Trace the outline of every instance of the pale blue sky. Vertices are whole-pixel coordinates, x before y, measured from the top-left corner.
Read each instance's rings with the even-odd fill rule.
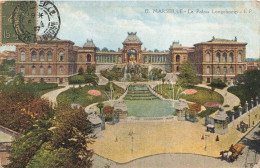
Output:
[[[259,3],[257,10],[256,2],[237,2],[233,1],[227,2],[207,2],[199,1],[195,2],[190,1],[178,2],[154,2],[150,1],[142,2],[137,1],[131,2],[112,2],[108,1],[104,2],[78,1],[54,1],[60,13],[61,21],[61,27],[57,37],[63,39],[67,39],[76,43],[74,45],[83,46],[87,39],[92,39],[97,47],[101,48],[106,47],[110,49],[117,50],[117,48],[122,48],[122,43],[125,39],[128,32],[137,32],[138,36],[143,43],[142,47],[151,50],[157,49],[162,50],[168,50],[173,41],[179,41],[184,46],[193,46],[193,44],[211,40],[212,36],[219,38],[233,39],[236,35],[239,42],[244,42],[248,43],[247,48],[247,57],[251,57],[256,58],[260,57],[260,40],[259,36],[260,18],[260,14]],[[153,13],[153,9],[170,9],[188,11],[188,9],[195,11],[191,14],[183,13],[179,14],[169,13]],[[224,10],[233,11],[235,10],[241,12],[237,14],[213,14],[212,11]],[[197,13],[197,10],[209,11],[209,13]],[[145,9],[149,9],[150,13],[145,13]],[[248,13],[250,9],[252,13]]]

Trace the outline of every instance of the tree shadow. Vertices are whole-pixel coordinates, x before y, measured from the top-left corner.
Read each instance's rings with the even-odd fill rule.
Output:
[[[248,146],[250,150],[256,150],[254,151],[258,154],[260,154],[260,131],[256,132],[253,134],[259,137],[256,138],[248,139],[249,138],[245,138],[240,142],[242,143],[247,146]]]

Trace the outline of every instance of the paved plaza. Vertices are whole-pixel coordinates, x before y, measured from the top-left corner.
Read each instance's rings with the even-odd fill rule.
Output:
[[[136,159],[158,154],[171,153],[198,154],[217,158],[220,157],[219,153],[224,150],[228,150],[231,144],[236,144],[242,137],[249,132],[242,133],[237,130],[235,125],[229,128],[229,133],[225,135],[219,135],[219,141],[216,141],[217,134],[213,133],[205,132],[205,126],[201,125],[201,122],[195,123],[184,121],[174,121],[172,122],[121,122],[115,125],[106,125],[106,130],[102,131],[103,137],[99,139],[90,147],[94,149],[96,154],[119,163],[125,163]],[[260,108],[259,108],[251,112],[251,123],[259,123],[259,117],[253,118],[255,114],[260,112]],[[209,136],[206,141],[201,139],[204,134],[210,135]],[[246,123],[248,123],[248,116],[245,116],[242,120]],[[204,149],[206,144],[206,150]]]

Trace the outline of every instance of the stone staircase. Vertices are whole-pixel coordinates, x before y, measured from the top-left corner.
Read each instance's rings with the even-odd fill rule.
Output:
[[[143,85],[130,85],[128,89],[128,91],[124,99],[127,100],[151,100],[160,99],[152,93],[150,91],[147,86]]]

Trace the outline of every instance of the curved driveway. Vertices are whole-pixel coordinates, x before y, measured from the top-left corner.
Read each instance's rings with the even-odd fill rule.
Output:
[[[240,99],[238,97],[231,93],[227,91],[228,87],[227,87],[223,89],[217,89],[216,87],[215,91],[222,95],[224,99],[223,107],[225,105],[229,105],[229,107],[224,107],[225,111],[231,110],[232,112],[233,107],[236,106],[240,105]],[[199,84],[195,86],[201,87],[208,88],[206,89],[210,89],[212,88],[208,86],[203,84]]]
[[[41,96],[41,98],[47,99],[48,100],[55,104],[57,104],[57,100],[56,100],[58,95],[63,92],[74,86],[76,87],[74,88],[78,88],[80,86],[78,85],[67,85],[63,88],[51,91]]]

